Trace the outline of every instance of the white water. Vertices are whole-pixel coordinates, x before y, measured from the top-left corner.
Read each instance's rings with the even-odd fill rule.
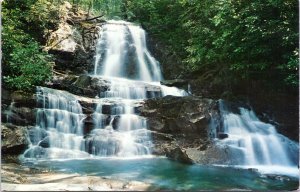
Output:
[[[16,102],[12,101],[8,108],[4,113],[6,114],[6,122],[9,123],[13,123],[11,121],[11,117],[13,114],[12,108],[13,110],[15,103]]]
[[[159,67],[159,63],[152,57],[146,46],[146,36],[145,32],[141,27],[128,22],[112,20],[103,26],[97,46],[95,60],[95,66],[93,75],[108,79],[111,83],[109,90],[100,95],[101,99],[94,114],[94,122],[95,126],[92,138],[88,143],[93,147],[92,154],[102,156],[116,156],[127,157],[151,154],[150,148],[152,144],[147,127],[147,120],[135,113],[135,108],[137,103],[141,103],[143,99],[169,95],[182,96],[187,93],[174,87],[161,86],[159,82],[162,78],[161,71]],[[110,123],[102,123],[107,121],[108,116],[103,114],[103,105],[108,105],[104,103],[115,103],[111,106]]]
[[[145,118],[138,115],[137,108],[142,105],[143,99],[168,95],[183,96],[187,93],[174,87],[161,86],[159,82],[162,78],[159,64],[151,55],[146,46],[146,38],[145,31],[140,27],[127,22],[113,20],[104,25],[100,33],[100,37],[97,44],[95,58],[94,71],[92,76],[101,78],[111,82],[108,90],[100,93],[99,97],[99,101],[92,116],[94,124],[94,128],[86,134],[84,130],[83,121],[86,117],[82,112],[81,106],[74,96],[66,92],[45,88],[38,88],[37,92],[38,98],[37,102],[40,106],[37,112],[37,119],[36,128],[30,132],[31,147],[24,154],[25,158],[56,159],[101,157],[114,157],[131,158],[150,155],[152,146],[149,129],[147,131],[147,122]]]
[[[273,125],[262,122],[256,116],[253,111],[244,108],[240,108],[240,114],[235,114],[227,111],[224,106],[223,101],[220,104],[221,113],[223,120],[223,132],[228,134],[228,138],[217,141],[221,145],[228,146],[231,154],[232,158],[238,160],[235,163],[241,167],[250,168],[255,168],[264,173],[281,173],[293,176],[299,175],[298,164],[298,160],[299,148],[297,143],[278,133]]]
[[[88,135],[84,136],[83,121],[85,117],[78,101],[71,95],[66,92],[44,88],[38,88],[38,102],[37,123],[30,138],[32,145],[23,155],[28,158],[54,159],[103,157],[134,158],[151,154],[151,142],[146,119],[138,115],[137,108],[142,103],[144,99],[168,95],[181,96],[188,95],[185,91],[172,87],[162,86],[159,82],[162,78],[158,63],[147,50],[144,30],[138,26],[122,21],[111,21],[103,26],[97,46],[93,76],[98,76],[106,79],[111,83],[109,89],[99,95],[99,101],[93,114],[94,128]],[[285,170],[294,174],[297,167],[298,145],[278,133],[272,125],[261,122],[252,111],[241,108],[240,114],[235,114],[222,110],[222,114],[224,122],[224,131],[230,137],[217,142],[221,145],[230,147],[232,158],[238,158],[237,166],[257,168],[265,172],[281,172]],[[50,146],[43,146],[43,142]]]
[[[89,155],[85,151],[85,142],[83,136],[83,124],[82,122],[85,116],[82,112],[82,108],[76,99],[70,94],[64,91],[53,90],[43,87],[37,87],[37,102],[39,106],[37,110],[36,125],[35,129],[30,132],[30,137],[31,145],[29,149],[25,151],[24,156],[28,158],[69,158],[87,156]],[[44,142],[47,147],[42,147]]]
[[[123,21],[118,21],[112,20],[107,22],[103,27],[100,33],[101,38],[99,40],[97,44],[97,53],[95,57],[95,62],[94,75],[101,75],[107,77],[115,77],[128,78],[132,79],[145,81],[149,82],[156,81],[160,81],[162,77],[158,62],[152,57],[147,48],[146,43],[146,35],[144,30],[140,27],[131,23]],[[131,72],[128,72],[129,68],[131,68],[135,71]]]

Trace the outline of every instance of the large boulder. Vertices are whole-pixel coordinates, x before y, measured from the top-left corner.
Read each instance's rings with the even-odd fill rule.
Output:
[[[216,104],[213,100],[190,96],[191,97],[181,97],[167,96],[162,98],[152,99],[146,101],[142,109],[140,109],[142,115],[148,118],[149,125],[149,129],[154,131],[158,131],[164,133],[168,133],[178,137],[186,136],[189,137],[198,137],[198,136],[207,138],[207,132],[210,120],[210,110],[212,110]]]
[[[29,143],[28,138],[28,134],[27,127],[17,126],[10,124],[2,124],[1,127],[1,148],[2,154],[5,154],[18,155],[24,152],[27,147],[28,147]]]
[[[202,155],[209,156],[213,156],[210,146],[214,146],[212,140],[215,135],[211,134],[212,130],[210,126],[212,116],[216,119],[219,117],[218,102],[213,100],[193,96],[183,97],[166,96],[166,97],[147,100],[144,105],[140,110],[142,115],[148,118],[148,127],[152,132],[153,149],[152,150],[153,154],[166,156],[170,159],[184,163],[202,163],[208,160],[201,157],[189,153],[191,148],[200,151]],[[216,157],[217,160],[225,159],[220,156],[220,158]],[[206,154],[202,152],[207,150]],[[220,151],[224,151],[221,148]]]
[[[225,146],[218,146],[213,144],[209,144],[205,150],[202,150],[199,148],[192,147],[185,150],[186,155],[196,163],[201,164],[206,164],[210,165],[215,164],[219,164],[226,165],[224,164],[230,165],[234,165],[236,161],[231,154],[230,150]]]
[[[193,164],[193,160],[187,155],[185,151],[181,150],[183,149],[179,147],[174,147],[176,148],[172,148],[166,152],[166,156],[170,159],[181,163],[188,164]]]
[[[91,88],[91,77],[87,75],[82,75],[78,77],[76,81],[69,86],[68,90],[72,93],[79,95],[87,96],[89,97],[93,97],[97,96],[97,92],[96,90]]]

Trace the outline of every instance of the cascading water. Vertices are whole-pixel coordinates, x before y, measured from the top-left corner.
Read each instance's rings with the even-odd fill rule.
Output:
[[[16,102],[12,101],[8,108],[5,112],[6,116],[6,122],[11,123],[11,117],[13,113],[12,110],[14,107],[15,103]]]
[[[273,125],[262,122],[258,119],[253,111],[243,108],[239,108],[240,114],[229,113],[225,105],[221,100],[220,105],[221,114],[223,121],[223,132],[229,137],[218,141],[219,145],[224,145],[229,147],[230,153],[233,159],[235,159],[235,164],[247,167],[258,168],[263,171],[268,172],[276,172],[276,168],[280,173],[285,172],[297,175],[298,171],[297,167],[299,159],[298,154],[299,149],[297,144],[286,137],[278,133]]]
[[[87,134],[84,130],[83,121],[86,117],[82,112],[81,106],[75,97],[67,92],[44,88],[37,88],[37,102],[40,106],[37,112],[37,120],[35,129],[30,132],[31,147],[23,153],[25,158],[78,158],[96,156],[107,156],[130,157],[140,155],[148,155],[152,153],[150,149],[152,145],[149,131],[147,129],[147,123],[145,118],[138,115],[137,110],[143,101],[143,99],[170,95],[182,96],[187,94],[184,90],[180,90],[174,87],[170,87],[164,86],[159,83],[162,77],[158,62],[153,58],[147,49],[146,44],[145,31],[140,27],[124,21],[110,21],[105,24],[100,32],[100,38],[97,43],[95,59],[94,71],[91,76],[109,81],[109,88],[99,94],[98,104],[92,116],[94,124],[94,129]]]
[[[39,107],[37,113],[37,125],[30,138],[32,145],[25,153],[24,157],[59,158],[98,156],[112,156],[127,157],[151,154],[151,140],[146,119],[138,115],[138,108],[142,103],[144,99],[169,95],[183,96],[188,94],[184,91],[173,87],[162,86],[159,82],[162,78],[158,62],[153,58],[147,49],[144,30],[138,26],[122,21],[109,21],[102,28],[96,49],[94,70],[91,76],[104,79],[110,82],[107,90],[100,93],[97,105],[92,115],[94,127],[90,132],[84,134],[83,121],[85,117],[78,101],[70,93],[44,88],[37,89]],[[298,162],[298,146],[287,138],[277,133],[274,126],[261,122],[252,111],[240,107],[240,114],[229,113],[221,101],[220,106],[224,126],[222,131],[229,137],[218,141],[218,144],[228,146],[235,165],[252,166],[278,166],[295,167]]]
[[[139,115],[139,108],[142,104],[144,99],[159,97],[167,95],[182,96],[189,95],[185,91],[172,87],[162,86],[159,81],[163,79],[158,63],[147,50],[144,30],[138,26],[122,21],[109,21],[102,28],[96,49],[94,70],[90,75],[92,80],[96,79],[101,90],[95,99],[76,96],[67,92],[41,87],[37,87],[37,115],[35,128],[29,131],[30,147],[24,153],[25,160],[33,160],[37,165],[48,166],[54,169],[71,171],[102,176],[126,177],[128,180],[139,179],[165,185],[169,185],[171,190],[186,185],[182,190],[190,189],[194,190],[203,189],[217,189],[214,183],[218,183],[223,191],[227,185],[231,188],[252,189],[266,189],[265,182],[274,190],[273,179],[260,177],[257,173],[232,169],[197,165],[187,166],[163,159],[132,159],[128,161],[123,161],[123,157],[132,157],[150,155],[152,144],[149,130],[147,130],[147,120]],[[215,134],[223,132],[224,139],[216,139],[216,144],[226,148],[225,153],[229,154],[230,158],[235,160],[230,165],[249,168],[267,169],[266,174],[271,168],[273,173],[292,173],[295,178],[299,176],[297,167],[298,159],[298,145],[287,138],[277,133],[274,126],[261,122],[251,110],[240,108],[240,114],[229,113],[221,101],[220,108],[224,130],[219,130],[219,123],[212,121],[212,127],[217,127]],[[84,105],[80,106],[80,102],[88,102],[93,105],[94,111]],[[96,157],[122,157],[113,159],[105,158],[97,159]],[[190,84],[187,91],[192,94]],[[47,159],[47,161],[36,161],[36,159]],[[212,119],[220,117],[212,115]],[[157,166],[163,167],[158,171]],[[89,127],[92,122],[93,128]],[[236,178],[237,173],[240,177]]]
[[[181,96],[184,92],[174,88],[168,88],[165,86],[161,86],[159,82],[162,78],[161,72],[157,61],[151,55],[147,49],[146,44],[145,31],[140,27],[124,21],[110,21],[103,26],[97,46],[94,73],[92,74],[108,79],[111,83],[110,89],[100,96],[102,98],[98,104],[96,112],[94,114],[94,124],[96,125],[93,131],[94,134],[90,140],[89,145],[93,146],[91,150],[93,154],[103,156],[109,156],[113,155],[125,157],[150,154],[151,141],[147,127],[146,120],[135,113],[135,105],[144,99],[168,94]],[[108,117],[103,114],[102,107],[106,101],[114,104],[111,110],[112,114]],[[103,124],[107,118],[110,118],[109,125]],[[149,89],[156,90],[157,91],[149,91]]]
[[[85,151],[85,145],[83,135],[83,120],[86,116],[82,113],[82,109],[76,98],[67,92],[50,89],[43,87],[37,87],[37,100],[38,108],[37,112],[36,125],[35,129],[31,130],[29,134],[30,136],[31,145],[29,149],[24,152],[24,157],[29,158],[71,158],[89,156]]]
[[[162,77],[158,62],[153,58],[147,49],[146,44],[146,38],[145,31],[140,27],[127,22],[121,21],[115,21],[113,20],[108,22],[103,27],[100,33],[100,38],[97,44],[97,53],[95,57],[95,62],[94,75],[101,75],[105,77],[117,77],[126,78],[150,82],[156,81],[160,81]]]

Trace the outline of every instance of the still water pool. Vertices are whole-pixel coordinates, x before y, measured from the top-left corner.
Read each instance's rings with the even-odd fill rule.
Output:
[[[56,171],[71,173],[78,173],[84,175],[102,176],[113,179],[142,181],[151,184],[153,190],[157,189],[182,190],[264,190],[295,190],[298,188],[299,184],[298,178],[285,176],[276,178],[261,174],[255,171],[251,170],[226,167],[195,165],[186,165],[171,161],[165,158],[143,158],[129,159],[107,158],[101,158],[97,159],[94,158],[90,159],[55,160],[34,161],[33,164],[27,162],[25,165],[49,169]]]

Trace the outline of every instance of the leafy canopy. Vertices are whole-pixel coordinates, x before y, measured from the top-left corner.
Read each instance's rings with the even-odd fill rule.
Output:
[[[169,1],[165,0],[127,0],[127,13],[130,13],[130,19],[140,22],[150,33],[168,45],[186,62],[183,67],[186,72],[203,76],[209,80],[219,78],[220,82],[237,83],[241,80],[257,80],[266,82],[272,85],[276,79],[278,85],[290,87],[298,87],[298,5],[297,1],[275,0],[269,0],[265,1],[261,0],[253,1],[231,0],[221,0],[217,1],[205,0],[200,1],[186,0]]]
[[[36,85],[41,85],[51,77],[51,65],[52,59],[46,52],[42,51],[40,42],[43,42],[43,38],[44,30],[54,27],[55,23],[54,19],[58,17],[57,12],[54,12],[55,8],[45,0],[26,0],[24,1],[13,0],[9,1],[4,1],[2,11],[3,25],[2,36],[3,42],[2,46],[3,50],[3,85],[5,88],[19,90],[28,90],[33,89]]]

